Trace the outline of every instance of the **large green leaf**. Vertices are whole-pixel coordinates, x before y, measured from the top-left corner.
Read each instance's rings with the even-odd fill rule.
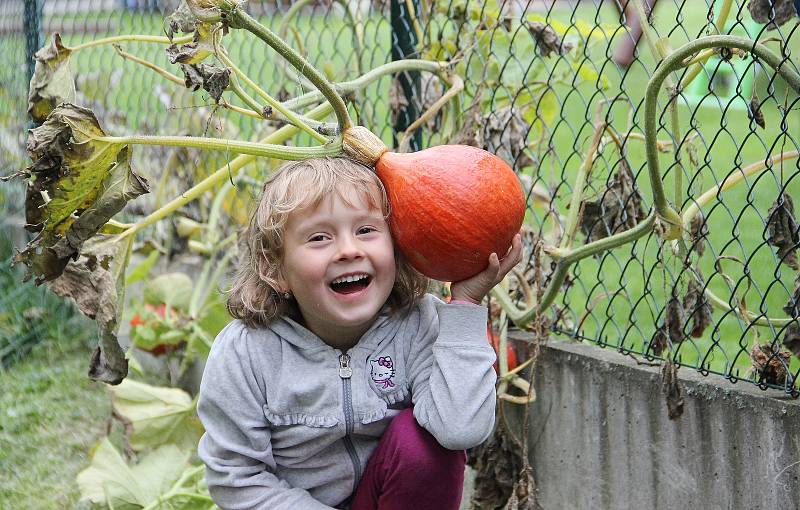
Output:
[[[142,458],[138,464],[129,466],[108,439],[104,437],[91,453],[91,465],[77,475],[77,480],[82,498],[96,504],[112,505],[117,510],[123,510],[143,508],[167,492],[186,469],[190,453],[183,452],[173,445],[166,445],[161,447]]]
[[[29,177],[26,205],[27,228],[39,233],[16,258],[16,262],[23,262],[28,268],[27,279],[35,275],[37,284],[59,277],[69,259],[77,255],[85,241],[97,233],[105,223],[124,207],[127,202],[149,191],[146,181],[131,169],[128,146],[97,140],[105,134],[91,110],[70,104],[62,104],[54,109],[42,126],[31,130],[27,148],[34,162],[21,174]]]
[[[181,272],[175,272],[160,275],[147,283],[143,290],[143,296],[146,303],[156,305],[164,303],[170,307],[175,308],[188,313],[189,311],[193,287],[192,279],[186,274]]]
[[[116,335],[120,321],[121,306],[124,301],[124,273],[128,262],[132,237],[126,238],[119,242],[111,242],[112,236],[100,235],[86,242],[79,257],[74,261],[69,261],[61,275],[48,284],[50,289],[59,296],[74,299],[82,313],[97,321],[99,336],[98,345],[92,356],[89,371],[90,378],[117,385],[127,374],[127,362],[124,351],[119,345]]]
[[[127,379],[119,385],[111,388],[113,409],[132,425],[133,432],[130,438],[131,447],[137,451],[173,443],[183,450],[192,450],[196,445],[204,430],[196,415],[196,406],[189,394],[179,388],[158,387]]]
[[[64,102],[74,101],[76,93],[73,76],[70,70],[70,56],[73,51],[63,45],[59,34],[55,33],[50,43],[37,51],[34,55],[36,61],[35,68],[30,84],[28,100],[28,112],[32,119],[38,123],[42,123],[55,107]]]

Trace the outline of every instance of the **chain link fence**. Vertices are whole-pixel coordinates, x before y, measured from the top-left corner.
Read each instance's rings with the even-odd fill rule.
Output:
[[[346,82],[399,57],[452,61],[465,83],[463,102],[464,129],[451,134],[441,114],[429,119],[411,140],[411,149],[447,142],[479,144],[506,159],[520,175],[528,193],[528,245],[556,246],[563,235],[577,174],[591,162],[576,243],[600,239],[635,225],[653,203],[643,144],[645,88],[659,61],[673,49],[706,34],[736,34],[758,39],[783,57],[783,64],[797,72],[800,37],[794,3],[777,2],[765,11],[760,1],[656,0],[649,23],[641,24],[633,2],[617,1],[413,1],[375,2],[355,1],[249,2],[248,11],[306,55],[333,81]],[[574,264],[548,317],[554,335],[590,342],[647,360],[671,358],[679,365],[797,394],[800,345],[796,246],[800,238],[791,200],[798,192],[800,125],[798,97],[772,69],[739,51],[699,54],[692,65],[669,76],[670,92],[661,90],[656,126],[662,175],[669,199],[691,227],[685,244],[665,242],[654,234]],[[259,138],[267,126],[220,110],[209,96],[177,87],[122,54],[132,54],[175,72],[161,45],[124,43],[116,49],[107,45],[87,49],[73,62],[78,102],[91,108],[109,133],[129,132]],[[0,148],[4,176],[25,164],[26,101],[30,51],[58,31],[68,47],[120,33],[163,34],[165,17],[179,2],[167,0],[4,1],[0,18],[0,43],[6,63],[0,70]],[[409,124],[441,96],[446,87],[425,73],[408,72],[398,76],[384,75],[350,97],[355,118],[395,146]],[[281,98],[299,96],[309,85],[248,34],[233,30],[226,44],[231,56],[253,80]],[[224,164],[229,155],[153,148],[136,150],[133,162],[156,180],[166,172],[189,182]],[[512,296],[524,307],[526,287],[542,288],[554,264],[530,249],[527,270],[519,274]],[[1,188],[5,217],[20,216],[24,190],[6,185]]]

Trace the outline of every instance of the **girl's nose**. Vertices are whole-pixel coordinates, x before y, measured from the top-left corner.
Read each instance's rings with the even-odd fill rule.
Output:
[[[337,247],[338,249],[337,258],[341,260],[356,258],[363,256],[363,252],[357,240],[352,236],[340,236],[337,240]]]

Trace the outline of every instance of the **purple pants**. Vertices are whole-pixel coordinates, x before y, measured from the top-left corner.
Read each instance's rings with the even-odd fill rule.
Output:
[[[351,510],[458,510],[462,496],[466,458],[466,452],[462,450],[448,450],[441,446],[431,434],[416,422],[411,408],[404,410],[393,419],[370,458],[352,501]]]

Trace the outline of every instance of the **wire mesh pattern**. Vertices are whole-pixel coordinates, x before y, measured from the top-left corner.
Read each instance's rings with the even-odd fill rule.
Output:
[[[741,35],[760,40],[783,56],[783,64],[798,71],[798,18],[771,11],[759,18],[745,0],[656,1],[646,35],[639,38],[637,10],[625,1],[341,1],[297,2],[250,0],[247,10],[302,52],[334,82],[347,82],[400,56],[452,61],[466,84],[462,99],[465,130],[448,134],[442,114],[430,119],[415,137],[412,147],[458,142],[481,145],[506,159],[520,176],[528,193],[530,237],[555,246],[562,237],[577,173],[588,157],[593,163],[585,191],[577,245],[635,226],[653,202],[643,144],[645,87],[664,54],[698,37],[717,33]],[[696,218],[686,249],[653,235],[574,264],[549,315],[552,332],[652,360],[670,356],[681,366],[783,390],[795,396],[800,369],[797,326],[799,286],[794,253],[800,234],[790,209],[798,191],[800,124],[797,93],[758,59],[736,53],[716,52],[700,63],[670,75],[668,85],[685,87],[660,92],[657,136],[663,180],[674,208]],[[93,109],[108,131],[200,135],[257,139],[265,133],[263,124],[220,112],[208,95],[176,87],[105,46],[88,49],[74,63],[79,101]],[[177,0],[47,0],[40,2],[42,34],[61,33],[68,47],[118,33],[163,33],[163,16],[177,7]],[[27,49],[37,34],[26,33],[25,2],[6,0],[0,18],[0,44],[9,64],[0,68],[0,147],[5,175],[25,164],[24,147]],[[389,143],[398,143],[397,134],[440,97],[446,87],[425,73],[407,73],[398,81],[386,74],[350,97],[353,115]],[[308,91],[309,84],[248,34],[235,31],[225,40],[232,59],[265,89],[285,99]],[[133,160],[154,175],[171,168],[191,181],[226,162],[228,154],[138,148]],[[122,49],[170,69],[163,46],[124,44]],[[4,187],[4,209],[18,214],[22,196]],[[727,7],[727,23],[716,26]]]

